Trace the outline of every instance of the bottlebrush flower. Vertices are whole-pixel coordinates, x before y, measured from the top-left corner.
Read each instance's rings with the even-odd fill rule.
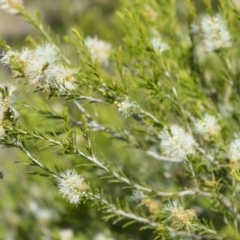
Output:
[[[21,80],[25,78],[28,84],[37,88],[47,91],[51,88],[57,89],[61,92],[65,92],[71,90],[75,88],[74,84],[75,80],[74,74],[76,74],[77,70],[64,66],[60,64],[60,57],[56,49],[53,44],[46,43],[45,45],[39,46],[34,49],[23,48],[21,52],[11,50],[4,53],[0,61],[3,65],[10,65],[14,75],[14,78]]]
[[[161,140],[161,141],[160,145],[163,152],[167,157],[175,158],[181,160],[185,160],[189,154],[193,154],[195,152],[194,149],[195,140],[193,138],[190,134],[186,133],[184,129],[177,125],[173,124],[174,125],[171,125],[169,129],[165,127],[161,132],[159,136]]]
[[[201,39],[200,42],[201,49],[202,49],[207,52],[212,52],[223,48],[227,48],[231,47],[231,36],[227,27],[227,25],[225,20],[219,13],[215,16],[211,16],[206,14],[207,15],[203,15],[200,19],[200,24],[192,24],[191,29],[193,33],[198,33]]]
[[[21,0],[0,0],[0,9],[2,9],[6,11],[7,12],[14,14],[18,13],[21,8],[23,8],[23,1]]]
[[[108,43],[108,42],[101,40],[96,37],[92,38],[91,37],[87,37],[85,40],[85,44],[89,51],[92,59],[94,61],[98,61],[103,64],[106,65],[108,65],[109,57],[112,49],[111,44]]]
[[[123,101],[119,102],[116,102],[117,108],[118,106],[118,111],[126,118],[130,116],[131,116],[138,107],[137,103],[132,101],[131,101],[129,97],[126,97]]]
[[[89,188],[88,184],[84,182],[84,178],[80,175],[79,175],[73,170],[68,170],[66,171],[61,173],[59,178],[58,176],[57,179],[57,184],[59,188],[59,191],[63,196],[65,198],[72,204],[76,204],[75,205],[79,204],[82,196],[85,196],[86,192]]]
[[[77,72],[79,70],[69,68],[62,65],[54,65],[54,66],[48,69],[47,72],[48,77],[50,80],[49,84],[56,87],[60,92],[64,92],[73,90],[75,89],[75,85],[73,84],[77,81],[76,80],[74,76]]]
[[[165,205],[163,208],[165,211],[170,213],[170,215],[167,219],[167,221],[171,221],[173,226],[181,228],[184,228],[189,229],[191,226],[193,221],[196,217],[196,214],[194,210],[192,209],[183,210],[185,209],[181,206],[180,205],[178,201],[172,201]]]
[[[203,137],[204,140],[210,140],[216,136],[220,132],[221,128],[217,121],[215,117],[208,114],[205,114],[204,118],[202,119],[196,120],[193,125],[194,125],[194,129],[196,133]]]

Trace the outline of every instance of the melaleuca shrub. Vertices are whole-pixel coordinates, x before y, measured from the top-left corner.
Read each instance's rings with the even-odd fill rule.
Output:
[[[98,21],[91,32],[86,19],[86,26],[70,26],[74,19],[69,12],[73,5],[65,8],[65,33],[46,27],[39,14],[33,15],[21,0],[0,1],[0,8],[25,20],[37,30],[39,35],[33,35],[19,48],[1,39],[2,52],[0,63],[11,72],[12,83],[1,83],[0,88],[0,144],[19,150],[20,162],[26,163],[22,170],[33,174],[28,178],[30,191],[24,190],[26,205],[21,209],[28,221],[26,225],[14,226],[15,231],[8,229],[4,234],[13,236],[17,239],[127,239],[238,239],[239,218],[240,144],[239,113],[240,75],[239,66],[238,33],[240,13],[236,1],[220,1],[215,5],[207,0],[200,7],[191,0],[179,1],[123,1],[117,6],[111,24],[97,30]],[[39,227],[30,235],[34,222]],[[43,179],[47,180],[42,191],[40,183]],[[47,207],[41,201],[42,197],[48,202]]]

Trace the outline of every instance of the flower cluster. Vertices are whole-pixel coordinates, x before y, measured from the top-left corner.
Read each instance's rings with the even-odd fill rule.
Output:
[[[167,157],[175,158],[181,160],[185,160],[189,154],[193,154],[195,151],[194,147],[195,143],[195,141],[191,135],[187,133],[186,133],[184,129],[177,125],[174,124],[170,126],[169,131],[166,127],[161,131],[159,137],[161,141],[160,145],[163,152]]]
[[[0,9],[2,9],[10,13],[14,14],[18,13],[21,8],[23,8],[23,1],[21,0],[0,0]]]
[[[56,49],[52,44],[47,43],[46,45],[36,47],[36,49],[32,50],[25,48],[20,51],[21,52],[10,50],[4,53],[0,61],[3,65],[10,65],[16,79],[26,79],[29,85],[35,86],[36,88],[41,89],[48,91],[52,88],[57,89],[61,92],[69,91],[74,89],[75,78],[74,75],[77,71],[76,69],[72,69],[61,64],[60,62],[60,58]]]
[[[196,218],[196,214],[194,210],[192,209],[183,210],[185,209],[181,206],[180,205],[178,201],[172,201],[165,205],[164,208],[165,211],[170,213],[170,215],[167,219],[167,222],[169,219],[172,223],[172,225],[178,228],[186,228],[188,231],[192,225],[193,220]]]
[[[116,106],[117,104],[118,110],[125,118],[126,118],[130,116],[137,110],[138,106],[136,102],[131,101],[129,97],[126,97],[123,101],[119,102],[115,102]]]
[[[240,160],[240,139],[236,139],[232,141],[229,146],[229,151],[228,156],[229,154],[229,159],[232,161],[236,161]]]
[[[81,197],[85,196],[86,195],[86,191],[89,189],[89,185],[88,184],[84,182],[84,178],[80,175],[79,175],[73,170],[68,170],[66,171],[61,173],[59,178],[58,176],[57,179],[57,184],[59,188],[60,193],[64,196],[63,197],[67,199],[71,204],[75,204],[76,205],[80,203]]]
[[[92,37],[87,37],[85,40],[85,44],[89,51],[92,59],[93,61],[97,61],[107,66],[109,61],[109,57],[112,49],[111,45],[107,42],[99,39],[97,37],[91,38]]]
[[[18,113],[12,105],[13,101],[14,101],[13,94],[16,89],[15,86],[8,84],[1,84],[0,87],[0,137],[4,136],[5,132],[3,125],[6,121],[14,123],[18,118]]]
[[[218,124],[216,119],[215,117],[208,114],[205,114],[204,118],[202,119],[196,120],[194,123],[194,129],[196,133],[203,137],[203,139],[208,141],[213,139],[216,135],[218,135],[221,129],[220,125]]]
[[[212,52],[223,48],[227,48],[231,47],[231,36],[227,27],[227,25],[223,17],[219,14],[215,16],[211,16],[206,14],[207,15],[203,15],[200,19],[200,24],[192,24],[192,32],[200,34],[201,40],[201,48],[207,52]]]

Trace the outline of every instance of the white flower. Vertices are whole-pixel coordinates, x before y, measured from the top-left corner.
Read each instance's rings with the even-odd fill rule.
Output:
[[[165,211],[170,213],[169,217],[165,220],[168,221],[166,222],[171,221],[173,226],[180,228],[184,228],[189,229],[192,225],[193,220],[196,218],[196,214],[194,210],[193,209],[189,209],[185,210],[184,209],[179,203],[178,201],[172,201],[165,205],[164,206],[163,208]]]
[[[60,57],[56,48],[53,44],[49,43],[46,43],[46,44],[35,47],[37,48],[34,51],[34,55],[42,61],[43,61],[43,58],[48,64],[52,64],[60,60]]]
[[[231,36],[227,27],[227,26],[226,22],[220,14],[215,15],[217,16],[212,16],[205,14],[200,19],[200,23],[198,27],[195,22],[192,26],[192,32],[195,33],[199,33],[201,38],[201,48],[203,48],[206,52],[210,52],[221,49],[222,48],[227,48],[231,47]]]
[[[60,175],[60,177],[57,177],[57,184],[59,188],[60,193],[64,196],[63,197],[67,199],[71,204],[75,204],[76,205],[80,203],[81,197],[85,195],[87,190],[89,189],[89,185],[84,182],[84,178],[80,175],[79,175],[73,170],[67,170],[66,172],[62,172]]]
[[[138,107],[137,103],[132,101],[131,101],[129,97],[127,97],[121,102],[119,102],[117,103],[118,111],[126,118],[130,116],[131,116]]]
[[[109,58],[112,48],[110,43],[109,45],[109,43],[99,39],[97,37],[91,38],[92,37],[87,37],[85,40],[85,44],[89,51],[92,59],[94,61],[98,61],[103,64],[108,65]]]
[[[3,56],[0,61],[3,65],[8,65],[10,64],[16,78],[21,79],[25,77],[29,84],[37,87],[43,89],[48,90],[51,85],[51,77],[48,73],[49,69],[53,68],[60,59],[59,55],[54,45],[47,43],[45,45],[39,46],[35,49],[31,50],[27,48],[23,48],[20,52],[11,50],[3,54]]]
[[[0,55],[2,56],[0,60],[0,63],[4,65],[9,65],[11,64],[11,60],[12,58],[16,58],[16,57],[19,53],[16,51],[8,50],[10,51],[4,52]]]
[[[72,69],[59,64],[60,58],[58,53],[54,45],[48,43],[42,46],[38,46],[36,49],[30,50],[28,48],[24,48],[21,52],[13,51],[9,51],[3,54],[3,56],[0,61],[3,65],[10,64],[16,78],[22,79],[24,77],[28,81],[29,85],[48,91],[51,87],[56,88],[61,92],[65,92],[71,90],[75,88],[74,84],[76,80],[74,76],[77,72],[77,69]]]
[[[14,68],[20,69],[24,69],[28,63],[33,57],[33,51],[28,49],[29,48],[23,48],[21,52],[10,50],[2,54],[2,58],[0,59],[0,63],[2,63],[4,65],[11,65],[11,67],[14,71],[16,69]]]
[[[68,91],[76,89],[74,84],[76,81],[76,80],[74,76],[77,72],[79,70],[75,69],[73,69],[57,64],[59,65],[55,65],[47,70],[47,75],[50,80],[49,84],[53,86],[54,87],[58,88],[60,92],[64,92]]]
[[[27,63],[25,69],[25,76],[28,80],[30,85],[35,85],[40,88],[48,89],[48,88],[50,84],[50,80],[47,72],[56,62],[60,60],[56,48],[51,44],[48,43],[43,46],[39,46],[33,51],[33,55],[31,59]]]
[[[74,76],[78,70],[69,68],[60,64],[60,57],[54,45],[47,43],[45,45],[39,46],[35,49],[31,50],[27,48],[23,48],[21,52],[15,51],[9,51],[3,54],[3,56],[0,61],[3,65],[10,65],[13,72],[14,72],[15,78],[20,79],[25,78],[29,85],[48,91],[51,88],[57,88],[61,92],[65,92],[74,89],[76,80]]]
[[[143,199],[147,197],[142,191],[136,190],[134,192],[133,190],[132,196],[130,198],[132,201],[139,202]]]
[[[160,54],[165,51],[170,49],[170,48],[168,44],[163,42],[160,37],[153,37],[150,41],[152,46],[156,52],[159,52]]]
[[[73,240],[74,234],[72,229],[63,229],[61,230],[60,231],[60,235],[59,233],[60,237],[60,240]]]
[[[229,159],[232,161],[236,161],[240,160],[240,139],[236,139],[232,141],[229,146],[229,153],[228,151]]]
[[[201,136],[206,140],[210,140],[220,132],[221,128],[217,121],[215,117],[208,114],[205,114],[204,118],[201,121],[200,119],[195,121],[194,124],[194,128],[195,132]]]
[[[175,158],[181,160],[185,160],[187,156],[187,155],[192,154],[196,151],[194,151],[194,146],[195,142],[192,136],[184,131],[184,129],[177,125],[174,124],[170,126],[170,131],[166,128],[164,128],[161,132],[159,136],[161,140],[161,141],[160,145],[163,152],[167,157]]]
[[[10,13],[14,14],[18,13],[21,8],[23,8],[23,1],[21,0],[0,0],[0,9],[2,9]]]

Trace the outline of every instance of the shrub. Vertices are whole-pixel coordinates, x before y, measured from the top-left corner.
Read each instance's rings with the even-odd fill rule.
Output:
[[[108,40],[104,40],[104,30],[102,36],[86,35],[76,25],[70,33],[71,17],[69,13],[64,33],[59,37],[44,25],[39,14],[33,15],[24,6],[21,0],[6,0],[0,2],[1,8],[24,19],[38,31],[39,35],[28,38],[25,46],[18,50],[10,46],[1,38],[1,45],[4,50],[1,56],[0,64],[10,68],[15,84],[1,84],[0,89],[0,144],[20,150],[23,163],[27,165],[23,169],[34,175],[29,177],[29,199],[24,198],[25,205],[20,212],[27,214],[26,221],[14,226],[16,239],[180,239],[238,239],[239,215],[240,146],[239,119],[240,73],[239,69],[238,32],[240,15],[236,4],[231,1],[219,1],[217,8],[206,0],[202,14],[191,0],[179,1],[122,1],[115,16],[114,25],[107,32]],[[47,208],[40,208],[37,198],[46,193]],[[47,178],[47,183],[43,188],[37,175]],[[33,197],[32,186],[42,192]]]

